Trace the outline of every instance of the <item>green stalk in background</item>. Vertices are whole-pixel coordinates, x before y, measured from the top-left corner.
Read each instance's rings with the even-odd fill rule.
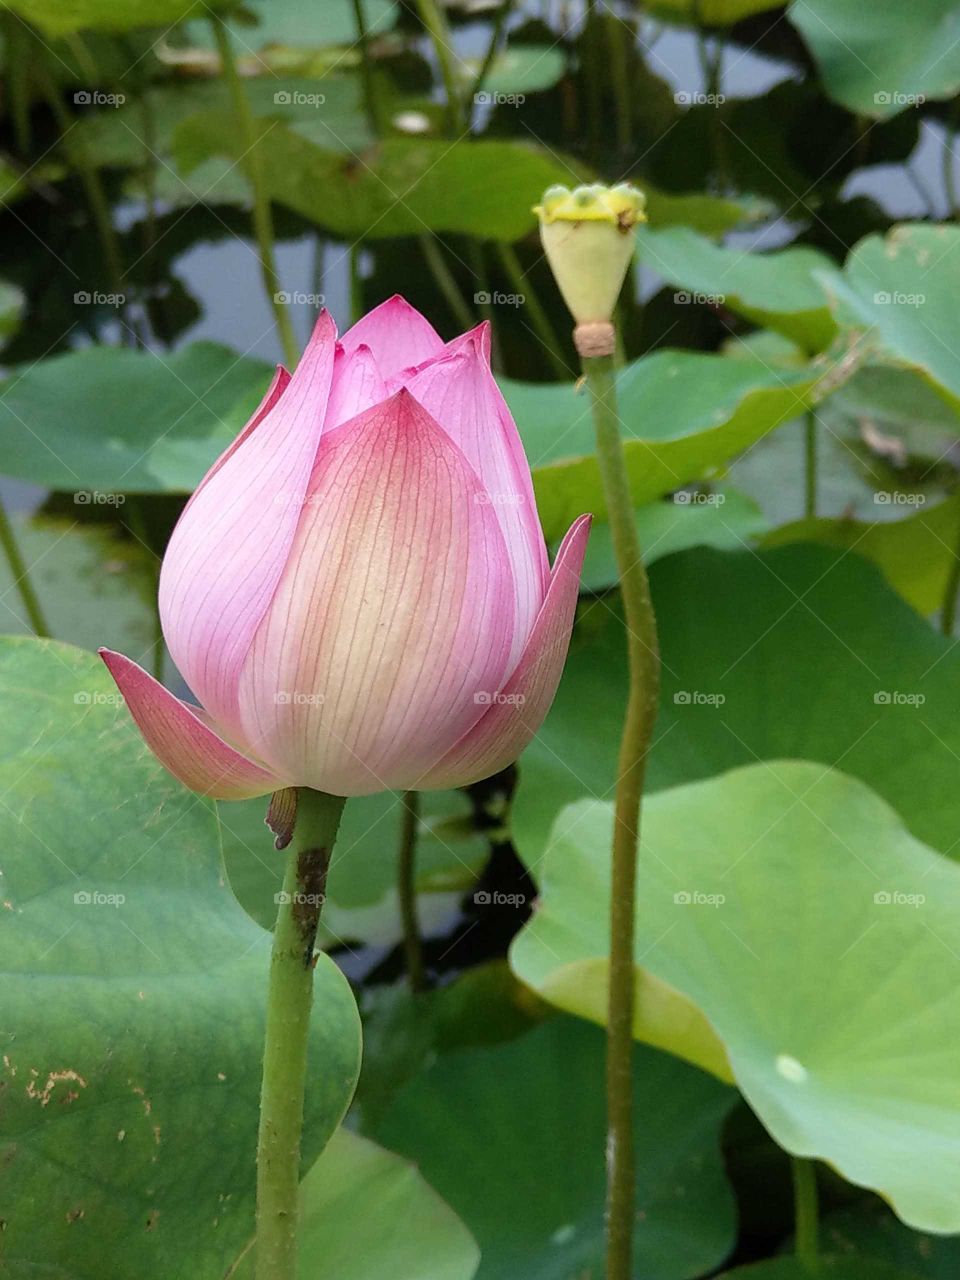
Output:
[[[398,891],[408,983],[414,993],[422,991],[426,988],[426,975],[417,910],[416,877],[416,848],[419,820],[419,793],[409,790],[402,797],[403,813],[398,865]]]
[[[38,598],[30,581],[26,564],[15,535],[14,529],[2,500],[0,500],[0,543],[11,572],[13,583],[19,595],[32,630],[37,637],[49,638],[51,634]]]
[[[811,410],[806,414],[804,439],[805,451],[805,517],[812,519],[817,515],[818,477],[818,442],[816,413]]]
[[[369,55],[369,34],[362,0],[353,0],[353,5],[357,37],[364,94],[364,105],[371,131],[376,138],[382,136],[384,123],[375,77]]]
[[[469,96],[469,102],[474,102],[494,62],[498,52],[501,38],[512,7],[511,0],[505,0],[498,11],[492,27],[491,35],[486,52],[473,83]]]
[[[306,788],[298,788],[295,830],[287,861],[272,949],[267,1008],[257,1165],[256,1280],[296,1280],[301,1136],[315,961],[314,946],[322,908],[330,859],[345,800]]]
[[[547,315],[525,274],[515,251],[511,245],[497,242],[496,247],[501,265],[513,291],[524,298],[523,304],[530,319],[533,330],[541,345],[554,374],[559,380],[567,380],[572,376],[560,354],[560,343]]]
[[[244,166],[251,186],[253,201],[253,222],[264,286],[275,315],[286,360],[291,369],[296,365],[299,353],[289,310],[280,299],[279,278],[276,270],[272,213],[263,175],[260,139],[256,123],[240,77],[227,28],[222,16],[213,15],[211,21],[224,75],[231,97],[235,119],[244,147]]]
[[[458,139],[466,127],[462,100],[454,66],[455,55],[446,18],[436,0],[417,0],[417,9],[423,25],[429,36],[433,45],[445,91],[446,98],[447,136]]]
[[[468,330],[474,326],[475,318],[460,288],[456,279],[446,261],[439,241],[432,233],[427,232],[417,237],[429,270],[436,284],[443,296],[461,329]]]
[[[812,1273],[818,1271],[818,1195],[815,1163],[808,1159],[791,1156],[795,1211],[795,1255],[804,1268]]]

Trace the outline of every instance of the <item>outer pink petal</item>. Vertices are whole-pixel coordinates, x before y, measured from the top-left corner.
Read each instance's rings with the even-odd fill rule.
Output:
[[[130,659],[118,653],[101,648],[100,652],[147,744],[168,771],[191,790],[219,799],[235,800],[268,794],[284,786],[282,781],[232,748],[190,708]]]
[[[514,762],[539,729],[554,698],[569,645],[579,587],[581,570],[592,517],[584,514],[571,526],[558,552],[546,598],[518,666],[481,719],[438,763],[423,774],[413,785],[422,790],[462,786],[487,777]]]
[[[549,580],[549,562],[534,498],[531,475],[518,432],[489,368],[489,326],[485,323],[452,344],[453,350],[408,375],[407,387],[439,423],[466,456],[483,484],[483,498],[493,508],[506,540],[517,585],[517,629],[511,652],[511,667],[517,661],[541,607]]]
[[[365,315],[342,336],[341,344],[349,355],[362,345],[369,347],[384,378],[388,379],[406,368],[419,365],[444,349],[443,341],[425,318],[399,295],[394,295]]]
[[[342,424],[367,409],[387,398],[387,388],[375,358],[369,347],[361,344],[348,353],[342,343],[338,343],[334,362],[333,379],[325,420],[324,429],[328,431]]]
[[[184,509],[184,514],[196,498],[203,487],[252,433],[279,401],[290,380],[290,375],[283,365],[277,365],[273,378],[260,404],[246,425],[212,465],[190,497]]]
[[[322,439],[305,512],[287,568],[242,672],[240,691],[245,741],[256,741],[258,753],[291,782],[346,796],[405,786],[445,752],[484,712],[475,691],[500,688],[513,639],[515,592],[506,546],[492,508],[476,500],[482,487],[463,454],[408,392],[402,391]]]
[[[159,604],[164,633],[171,655],[194,694],[232,738],[241,741],[236,689],[240,669],[279,580],[292,545],[323,425],[332,376],[336,330],[328,314],[322,313],[301,362],[281,395],[254,429],[211,470],[175,528],[164,558],[159,586]]]

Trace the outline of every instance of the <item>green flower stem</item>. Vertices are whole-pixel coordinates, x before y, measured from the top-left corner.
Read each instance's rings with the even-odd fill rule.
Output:
[[[286,867],[271,956],[257,1160],[257,1205],[256,1280],[297,1280],[297,1232],[300,1155],[310,1015],[314,975],[314,945],[322,907],[330,858],[345,800],[303,787],[298,790],[296,825]]]
[[[433,234],[428,232],[421,235],[418,238],[428,268],[443,296],[462,329],[469,330],[474,326],[475,318],[453,274],[444,258],[439,242]]]
[[[41,607],[28,575],[28,571],[11,522],[2,500],[0,500],[0,541],[13,578],[13,582],[19,595],[31,627],[35,635],[39,637],[49,638],[51,634]]]
[[[446,99],[447,133],[452,138],[458,138],[466,127],[461,94],[454,68],[454,55],[448,24],[437,0],[417,0],[417,8],[422,23],[430,38],[433,45],[445,91]]]
[[[807,1270],[816,1271],[818,1266],[818,1197],[815,1164],[812,1160],[791,1156],[791,1162],[794,1192],[795,1214],[795,1251],[797,1259]]]
[[[958,599],[958,592],[960,592],[960,530],[959,528],[950,563],[944,593],[941,615],[941,633],[949,637],[953,635],[955,627]]]
[[[524,273],[516,253],[511,245],[498,242],[496,246],[501,265],[513,291],[524,298],[524,307],[547,358],[553,372],[560,380],[569,380],[571,374],[560,354],[560,343],[547,315]]]
[[[376,81],[368,50],[369,44],[369,32],[363,6],[363,0],[353,0],[353,4],[364,96],[364,105],[371,130],[377,138],[383,134],[383,121]]]
[[[264,285],[276,319],[286,360],[291,368],[297,363],[299,353],[289,310],[279,299],[279,281],[275,261],[273,222],[270,201],[263,178],[261,140],[253,114],[240,77],[227,28],[221,15],[214,15],[211,20],[225,80],[231,96],[233,111],[244,149],[244,163],[253,198],[253,221]]]
[[[92,161],[80,134],[74,129],[75,123],[63,100],[44,56],[38,60],[39,74],[43,92],[59,128],[64,149],[80,177],[100,243],[111,291],[122,296],[124,292],[124,274],[118,238],[112,220],[110,209],[97,167]]]
[[[599,465],[615,553],[626,619],[629,674],[629,689],[619,755],[612,860],[608,1016],[607,1081],[608,1129],[607,1280],[631,1280],[632,1264],[635,1183],[633,1125],[633,1053],[635,894],[641,801],[648,754],[658,707],[660,664],[656,622],[636,528],[617,413],[613,357],[584,358],[583,366],[592,404]]]
[[[606,26],[610,78],[616,105],[617,121],[617,145],[620,152],[625,153],[630,147],[632,140],[632,122],[633,112],[630,79],[629,53],[635,43],[635,33],[626,18],[607,19]]]
[[[419,794],[410,790],[403,795],[403,816],[398,865],[398,891],[408,983],[412,991],[418,992],[426,988],[426,976],[417,911],[416,880],[416,847],[419,816]]]
[[[470,102],[473,102],[480,91],[497,55],[499,45],[512,5],[511,0],[506,0],[500,6],[493,24],[489,43],[484,57],[470,91]]]
[[[811,519],[815,517],[817,513],[818,475],[818,447],[816,414],[811,411],[806,414],[805,425],[805,516]]]

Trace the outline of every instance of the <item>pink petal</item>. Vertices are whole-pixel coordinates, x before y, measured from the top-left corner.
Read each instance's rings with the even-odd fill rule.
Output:
[[[285,785],[273,775],[232,748],[189,707],[130,659],[119,653],[100,648],[100,652],[149,748],[169,772],[191,790],[218,799],[244,799],[272,792]]]
[[[369,347],[362,344],[349,352],[344,348],[342,343],[338,343],[334,362],[333,379],[325,419],[324,430],[328,431],[342,424],[388,397],[387,388],[376,361]]]
[[[258,753],[291,782],[342,795],[355,795],[404,786],[444,753],[484,712],[474,699],[476,689],[497,688],[504,677],[513,638],[515,591],[506,546],[493,510],[477,500],[482,487],[464,455],[408,392],[403,391],[322,438],[305,511],[288,565],[241,675],[240,692],[245,740],[258,742]]]
[[[371,351],[384,378],[388,379],[407,368],[419,365],[431,357],[443,351],[443,341],[425,318],[399,295],[394,295],[365,315],[342,336],[341,344],[347,353],[351,355],[360,345],[366,345]]]
[[[445,356],[429,362],[408,377],[407,387],[469,459],[504,534],[517,586],[517,625],[510,661],[511,666],[517,661],[541,607],[549,580],[549,563],[534,497],[530,471],[516,427],[489,368],[489,326],[485,324],[458,339]]]
[[[290,375],[283,365],[277,365],[273,378],[263,398],[250,420],[212,465],[190,497],[184,509],[184,513],[194,501],[202,488],[227,460],[252,433],[279,401],[290,380]]]
[[[231,736],[240,742],[237,685],[240,669],[278,583],[292,545],[322,429],[332,377],[336,331],[330,316],[323,312],[292,379],[255,429],[248,429],[236,447],[215,464],[176,526],[164,557],[159,588],[159,605],[165,638],[175,663],[198,699]]]
[[[484,716],[460,739],[450,751],[412,785],[420,790],[463,786],[487,777],[514,762],[541,726],[554,698],[568,649],[578,595],[581,570],[592,517],[584,514],[571,526],[557,554],[546,598],[518,665],[501,690],[489,690],[495,696]]]

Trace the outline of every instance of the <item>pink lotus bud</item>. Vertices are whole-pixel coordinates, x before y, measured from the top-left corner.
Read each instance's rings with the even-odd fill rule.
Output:
[[[419,313],[397,296],[371,312],[338,341],[333,321],[324,313],[292,378],[281,368],[254,417],[201,481],[174,530],[162,566],[158,604],[168,649],[203,709],[182,703],[128,658],[105,650],[103,656],[148,744],[170,772],[195,791],[235,800],[299,785],[349,797],[387,789],[459,787],[511,764],[538,729],[552,701],[567,652],[590,518],[582,515],[567,534],[550,571],[526,458],[514,423],[490,372],[488,331],[484,324],[446,345]]]

